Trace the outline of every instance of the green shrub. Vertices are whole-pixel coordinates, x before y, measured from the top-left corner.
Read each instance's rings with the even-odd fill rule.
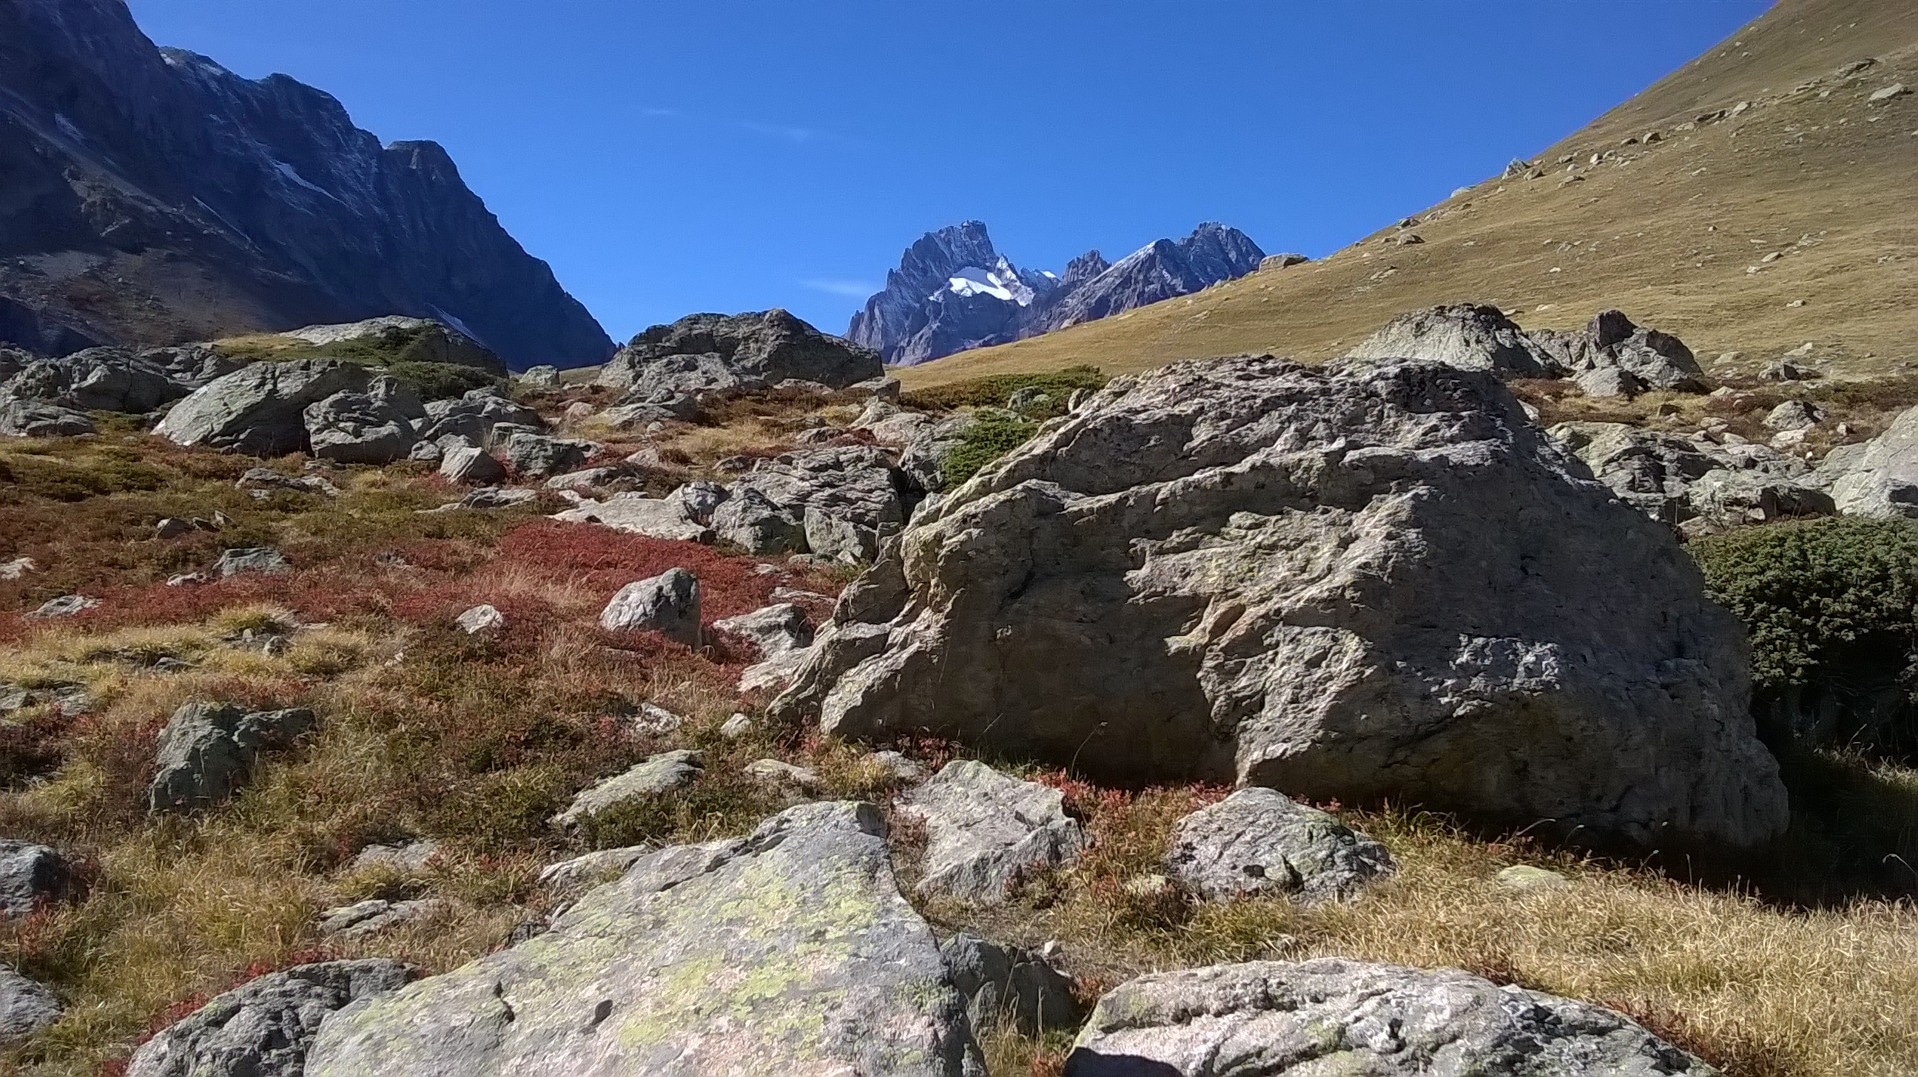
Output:
[[[1096,390],[1103,387],[1109,379],[1094,366],[1080,365],[1053,372],[993,375],[924,389],[906,394],[902,402],[917,408],[948,410],[963,407],[1004,407],[1013,393],[1026,388],[1038,388],[1050,398],[1046,405],[1025,412],[1030,417],[1043,419],[1062,414],[1072,393],[1080,389]]]
[[[949,486],[955,486],[966,481],[987,465],[1031,439],[1039,428],[1040,422],[1009,411],[995,409],[981,411],[973,424],[964,431],[958,443],[949,449],[941,461],[941,474]]]
[[[1914,744],[1914,688],[1918,688],[1918,522],[1829,518],[1753,528],[1701,541],[1692,547],[1713,598],[1741,618],[1751,638],[1757,711],[1791,723],[1794,731],[1818,741],[1845,741],[1875,751],[1908,751]]]
[[[504,380],[482,369],[454,364],[400,360],[387,364],[384,372],[410,386],[426,401],[457,398],[474,389],[491,386],[504,389]]]

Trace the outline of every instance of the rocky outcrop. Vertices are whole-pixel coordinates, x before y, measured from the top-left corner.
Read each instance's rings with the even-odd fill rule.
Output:
[[[755,392],[792,379],[839,388],[882,376],[883,370],[878,353],[821,332],[783,309],[734,315],[695,314],[668,325],[655,326],[636,336],[605,365],[598,383],[625,391],[630,402],[646,402],[682,394]]]
[[[640,857],[618,881],[594,889],[556,919],[550,930],[489,957],[327,1019],[308,1059],[305,1077],[355,1077],[376,1073],[654,1074],[666,1077],[729,1073],[866,1073],[910,1077],[984,1077],[963,1008],[928,926],[896,892],[879,812],[869,804],[827,803],[791,808],[743,839],[669,848]]]
[[[1617,423],[1575,422],[1555,425],[1547,432],[1582,462],[1623,501],[1656,520],[1692,533],[1709,533],[1787,517],[1825,515],[1835,512],[1832,498],[1803,461],[1749,441],[1720,443],[1704,435],[1680,436]]]
[[[1733,618],[1706,598],[1698,571],[1667,531],[1616,501],[1535,428],[1496,378],[1431,362],[1315,368],[1264,357],[1181,363],[1112,384],[916,518],[884,558],[846,590],[804,669],[772,708],[775,715],[818,714],[826,732],[871,739],[929,733],[1110,776],[1226,778],[1348,804],[1387,796],[1435,808],[1650,841],[1689,838],[1750,845],[1778,833],[1787,816],[1776,764],[1752,732],[1747,646]]]
[[[374,376],[364,392],[339,392],[307,407],[303,413],[311,451],[316,458],[347,464],[382,465],[406,458],[418,440],[417,430],[426,417],[424,406],[412,389],[390,377]]]
[[[207,384],[176,404],[154,431],[180,445],[208,447],[264,456],[306,451],[311,447],[305,419],[305,409],[339,393],[364,393],[372,380],[367,369],[357,364],[325,359],[256,363]]]
[[[926,234],[909,247],[885,285],[854,318],[847,337],[881,353],[890,364],[916,364],[977,347],[1003,343],[1186,294],[1254,271],[1264,256],[1255,244],[1238,230],[1208,222],[1182,240],[1160,239],[1112,265],[1094,250],[1071,261],[1063,275],[1022,269],[995,250],[983,222],[970,221]]]
[[[718,536],[756,553],[804,552],[848,563],[872,560],[884,540],[900,532],[919,495],[914,484],[884,452],[870,446],[856,445],[799,450],[759,462],[731,488],[731,499],[716,510],[712,519]]]
[[[1820,480],[1827,483],[1838,511],[1846,515],[1918,518],[1918,407],[1903,412],[1884,433],[1861,448],[1844,453],[1834,452],[1820,469]]]
[[[82,411],[149,412],[188,394],[189,389],[166,369],[145,358],[115,348],[92,348],[56,359],[35,360],[11,376],[0,380],[0,396],[43,401]]]
[[[1638,326],[1618,310],[1602,311],[1583,331],[1524,330],[1498,308],[1479,304],[1453,304],[1402,315],[1348,353],[1350,358],[1368,360],[1427,359],[1470,370],[1487,370],[1503,378],[1571,378],[1589,396],[1633,396],[1650,389],[1690,392],[1704,391],[1703,372],[1692,353],[1674,336]]]
[[[976,761],[962,760],[948,764],[900,802],[899,812],[924,826],[927,837],[924,872],[918,889],[923,896],[944,896],[987,905],[1005,901],[1008,888],[1028,872],[1067,865],[1075,860],[1087,841],[1079,823],[1065,814],[1061,791],[1038,783],[1017,780]]]
[[[1282,895],[1308,902],[1349,898],[1367,885],[1396,871],[1396,863],[1383,845],[1346,827],[1331,815],[1299,803],[1270,788],[1241,788],[1220,802],[1189,814],[1176,825],[1168,858],[1170,873],[1203,897],[1217,900],[1247,896]]]
[[[0,435],[16,437],[63,437],[93,434],[96,430],[93,420],[85,413],[55,404],[38,401],[0,398]]]
[[[57,353],[97,343],[157,344],[398,314],[442,321],[516,365],[599,363],[613,350],[603,330],[560,286],[547,265],[525,253],[463,181],[448,154],[434,142],[381,142],[353,124],[338,100],[281,74],[249,81],[190,51],[157,48],[140,32],[123,0],[9,4],[0,11],[0,174],[9,178],[0,226],[10,256],[0,268],[0,336]]]
[[[213,998],[205,1006],[156,1034],[136,1051],[126,1071],[128,1077],[302,1077],[317,1030],[325,1019],[348,1006],[401,988],[417,971],[402,963],[383,958],[308,964],[263,976]]]
[[[501,376],[507,373],[506,362],[484,345],[457,329],[436,320],[399,316],[384,316],[345,324],[313,325],[284,332],[283,337],[313,345],[373,345],[389,353],[392,361],[467,366]]]
[[[314,713],[303,709],[248,713],[235,705],[190,703],[177,710],[159,735],[155,776],[149,788],[149,809],[154,812],[200,809],[226,800],[249,779],[262,750],[288,743],[313,727]]]
[[[1509,1077],[1715,1077],[1717,1071],[1616,1012],[1580,1002],[1490,982],[1453,969],[1432,972],[1326,958],[1298,964],[1267,962],[1217,966],[1140,976],[1102,997],[1066,1061],[1065,1077],[1233,1077],[1244,1074],[1364,1074],[1368,1077],[1426,1077],[1433,1074],[1497,1074]]]
[[[632,631],[653,631],[690,647],[699,647],[702,641],[700,590],[697,578],[686,569],[674,568],[662,574],[626,585],[609,602],[602,612],[599,622],[602,629],[613,632]]]

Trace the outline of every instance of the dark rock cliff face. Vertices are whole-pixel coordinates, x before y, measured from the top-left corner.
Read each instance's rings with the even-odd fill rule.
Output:
[[[854,318],[847,338],[880,352],[890,364],[912,365],[977,347],[1003,343],[1196,292],[1212,284],[1242,276],[1257,268],[1264,252],[1241,231],[1214,223],[1204,224],[1183,240],[1160,239],[1114,264],[1094,250],[1073,259],[1062,275],[1020,269],[995,249],[982,222],[972,221],[926,234],[907,249],[899,267],[889,273],[885,290],[872,297]]]
[[[0,0],[0,331],[30,347],[77,341],[154,344],[397,314],[441,320],[480,340],[514,365],[598,363],[612,351],[612,342],[588,312],[562,289],[545,263],[528,255],[462,181],[450,157],[434,142],[381,142],[354,125],[337,99],[283,75],[247,80],[194,53],[157,48],[140,32],[122,0]]]

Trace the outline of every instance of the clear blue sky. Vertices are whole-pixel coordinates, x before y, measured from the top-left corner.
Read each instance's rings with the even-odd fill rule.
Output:
[[[338,96],[359,124],[385,139],[432,138],[448,147],[468,181],[506,225],[619,338],[693,311],[785,308],[836,332],[921,232],[974,217],[986,221],[999,248],[1021,264],[1053,269],[1092,246],[1114,257],[1208,219],[1240,226],[1265,248],[1321,255],[1546,146],[1709,47],[1767,8],[1767,0],[1019,0],[264,0],[130,0],[135,16],[155,42],[200,51],[250,78],[282,71]]]

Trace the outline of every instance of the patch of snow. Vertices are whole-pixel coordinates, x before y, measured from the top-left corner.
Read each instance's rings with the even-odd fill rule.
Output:
[[[335,201],[340,201],[334,195],[309,181],[298,172],[291,164],[276,159],[272,161],[273,168],[284,178],[295,185],[319,194]]]
[[[993,270],[987,270],[977,267],[966,267],[956,272],[941,290],[961,298],[984,295],[1022,306],[1030,305],[1035,296],[1033,289],[1020,280],[1016,269],[1003,259]]]

